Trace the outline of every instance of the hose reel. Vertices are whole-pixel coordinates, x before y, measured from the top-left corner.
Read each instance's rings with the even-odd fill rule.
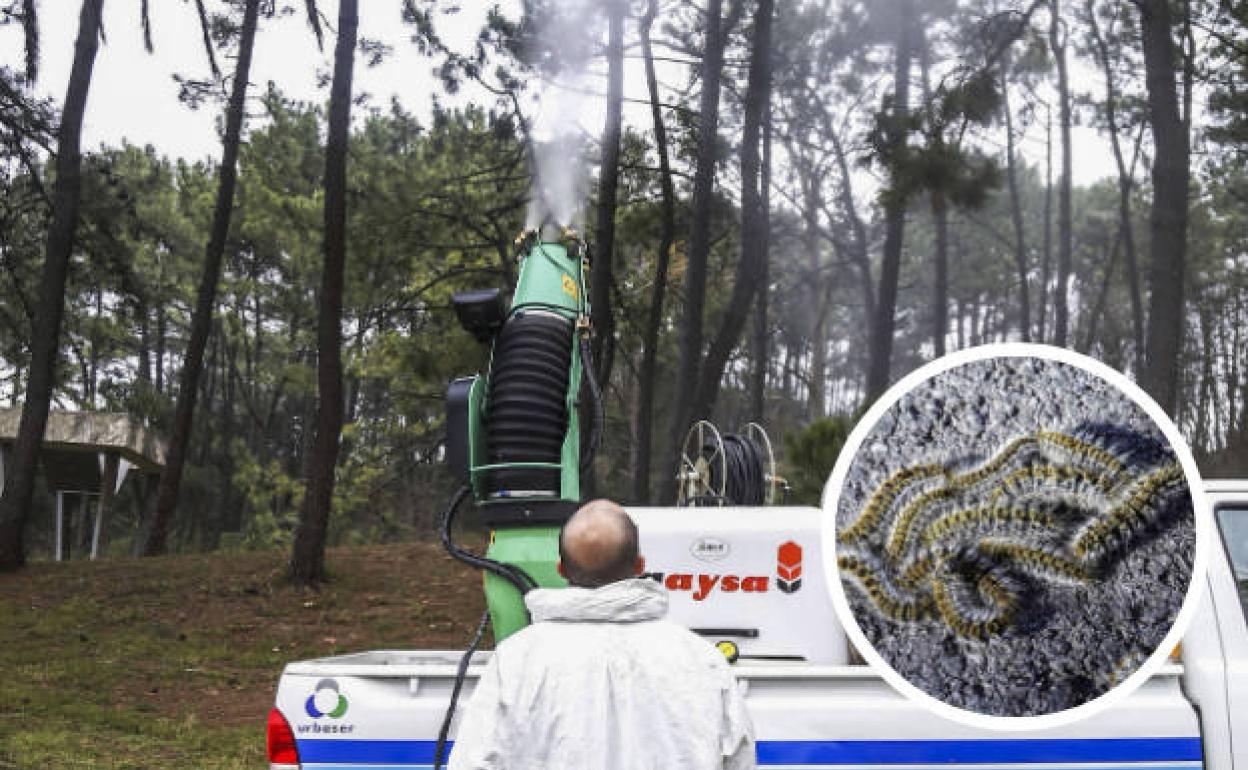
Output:
[[[739,434],[723,434],[710,421],[700,420],[691,427],[683,443],[678,474],[678,506],[685,507],[773,505],[786,499],[789,489],[787,481],[778,475],[773,447],[765,430],[757,423],[749,422]]]

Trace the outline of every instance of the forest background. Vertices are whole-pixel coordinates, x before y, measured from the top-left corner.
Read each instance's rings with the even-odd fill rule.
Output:
[[[455,290],[515,283],[513,239],[527,223],[542,141],[564,141],[553,165],[579,186],[577,225],[592,242],[595,357],[608,402],[605,441],[594,468],[594,492],[632,503],[671,504],[679,446],[691,421],[706,417],[728,430],[757,419],[775,439],[794,502],[814,503],[854,417],[899,376],[948,351],[1000,340],[1043,342],[1085,352],[1134,377],[1174,416],[1207,476],[1241,475],[1248,466],[1248,92],[1248,3],[1225,0],[794,0],[533,0],[476,11],[430,0],[379,3],[255,0],[167,3],[154,18],[148,0],[1,1],[0,20],[0,401],[24,411],[0,506],[0,569],[51,555],[52,506],[34,461],[48,408],[127,413],[170,441],[170,462],[157,483],[125,485],[103,538],[107,555],[276,547],[292,549],[291,576],[299,583],[324,579],[324,545],[429,538],[454,483],[443,465],[445,384],[485,366],[487,352],[459,328],[448,301]],[[203,43],[175,48],[180,64],[168,93],[146,93],[147,116],[89,94],[100,45],[159,51],[170,10]],[[82,124],[130,122],[190,108],[214,116],[219,146],[196,157],[171,156],[169,147],[118,140],[85,147]],[[281,81],[253,77],[252,60],[321,61],[319,92],[295,98]],[[49,23],[76,30],[67,81],[48,85],[40,67]],[[399,59],[408,63],[391,99],[358,85]],[[169,134],[169,145],[187,153],[186,136]]]

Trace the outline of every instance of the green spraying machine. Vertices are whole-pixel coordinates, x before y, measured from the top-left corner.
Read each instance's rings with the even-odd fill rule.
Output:
[[[590,258],[584,240],[569,228],[548,224],[517,237],[518,280],[509,306],[498,288],[455,293],[452,302],[462,326],[492,350],[487,373],[453,380],[447,392],[447,460],[454,475],[464,483],[443,518],[442,539],[452,556],[482,569],[489,617],[498,642],[529,623],[522,595],[531,588],[567,585],[557,571],[559,527],[582,503],[581,480],[597,450],[602,428],[602,401],[590,355],[590,317],[585,278]],[[450,531],[455,512],[470,495],[482,521],[491,528],[490,545],[484,557],[469,553],[452,542]],[[588,394],[592,420],[587,441],[582,442],[580,412],[583,385]]]

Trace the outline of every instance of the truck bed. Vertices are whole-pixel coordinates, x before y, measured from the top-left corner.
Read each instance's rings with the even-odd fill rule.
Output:
[[[1036,731],[1005,733],[980,729],[947,721],[903,697],[867,666],[822,666],[791,662],[749,662],[733,666],[755,724],[760,767],[922,770],[965,766],[1046,770],[1115,770],[1122,767],[1167,770],[1202,767],[1202,749],[1197,715],[1180,690],[1182,666],[1169,664],[1120,704],[1076,724]],[[277,705],[292,723],[304,767],[328,770],[431,767],[438,731],[453,684],[460,651],[374,651],[292,663],[287,667]],[[326,678],[332,678],[351,705],[340,720],[308,720],[303,700]],[[491,652],[475,654],[461,697],[462,708]]]
[[[742,659],[733,666],[754,723],[761,768],[836,768],[840,770],[929,770],[1248,770],[1248,627],[1234,572],[1248,563],[1248,480],[1205,482],[1206,493],[1220,530],[1201,598],[1182,642],[1182,664],[1165,665],[1127,697],[1085,719],[1039,730],[991,731],[951,721],[905,698],[869,667]],[[276,705],[294,733],[301,767],[319,770],[406,770],[432,767],[436,741],[462,652],[381,650],[289,663],[279,682]],[[462,710],[491,652],[475,654],[459,701]],[[318,688],[334,702],[334,713],[326,714],[312,702]]]

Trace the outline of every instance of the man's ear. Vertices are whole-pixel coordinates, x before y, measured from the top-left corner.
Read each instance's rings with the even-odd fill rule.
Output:
[[[567,580],[567,576],[561,559],[556,564],[556,569],[559,575]]]
[[[645,560],[643,556],[639,554],[636,559],[634,566],[634,573],[639,576],[645,573]]]

